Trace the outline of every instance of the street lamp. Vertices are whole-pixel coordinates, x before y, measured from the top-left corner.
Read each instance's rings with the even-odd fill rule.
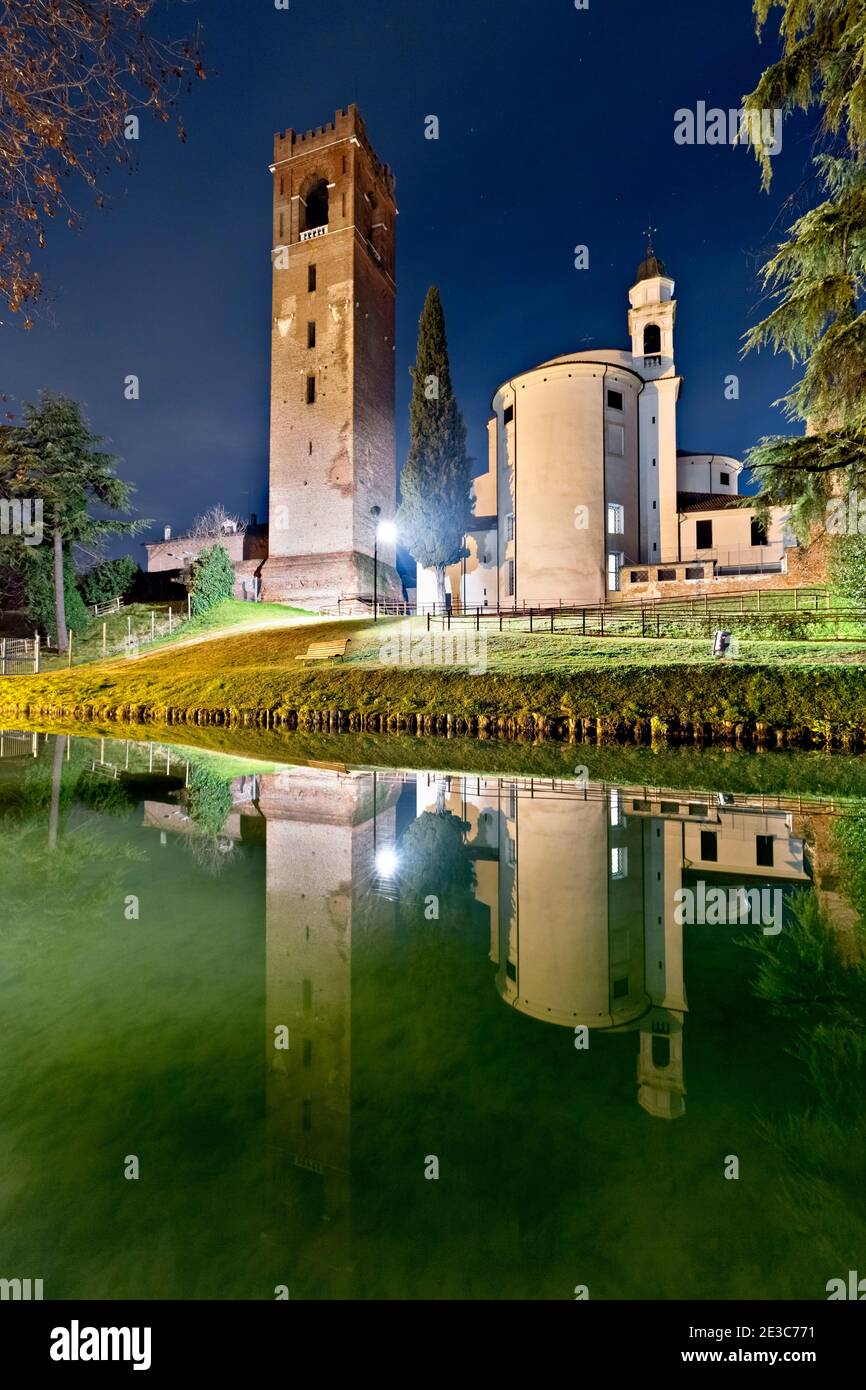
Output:
[[[378,621],[378,548],[380,539],[384,544],[391,544],[396,540],[397,532],[396,525],[391,521],[381,520],[377,522],[374,540],[374,621]],[[374,506],[371,510],[371,514],[378,519],[380,514],[379,506]]]

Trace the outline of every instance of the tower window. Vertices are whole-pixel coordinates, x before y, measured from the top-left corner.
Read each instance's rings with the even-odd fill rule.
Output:
[[[607,390],[607,404],[609,408],[619,411],[623,411],[623,396],[621,392],[611,390]]]
[[[510,541],[514,539],[514,513],[510,513],[506,515],[505,522],[505,537],[506,541]]]
[[[503,423],[506,425],[510,424],[514,418],[514,409],[513,404],[506,407],[503,414]]]
[[[697,549],[708,549],[712,547],[713,543],[713,524],[711,520],[702,520],[696,522],[696,528],[695,533],[696,539],[695,543]]]
[[[327,181],[321,177],[310,187],[302,201],[302,219],[304,223],[302,230],[308,231],[327,226],[329,214],[329,193]]]
[[[317,268],[315,264],[310,264],[308,267],[308,292],[315,292],[317,287]]]
[[[307,327],[307,347],[311,349],[316,347],[316,325],[315,321],[309,321]]]
[[[767,533],[765,525],[752,518],[751,521],[751,546],[763,546],[767,545]]]
[[[612,592],[619,592],[621,585],[621,570],[624,556],[620,552],[610,552],[608,555],[608,590]]]
[[[608,526],[608,534],[613,535],[620,535],[624,534],[624,509],[622,505],[618,503],[609,503],[607,508]]]
[[[645,356],[659,356],[661,353],[661,330],[658,324],[647,324],[644,330],[643,350]]]
[[[506,569],[507,577],[507,595],[511,597],[515,596],[515,565],[513,560],[508,560]]]
[[[611,850],[611,877],[614,879],[622,879],[627,877],[627,849],[623,847],[613,847]]]
[[[308,376],[306,382],[306,403],[309,405],[314,404],[316,400],[316,380],[315,376]]]
[[[720,486],[730,486],[730,473],[722,471],[719,476]]]

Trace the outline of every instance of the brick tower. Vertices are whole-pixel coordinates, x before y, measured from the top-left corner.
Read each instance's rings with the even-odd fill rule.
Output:
[[[263,598],[327,607],[341,598],[372,595],[374,541],[378,519],[391,520],[396,507],[395,398],[395,181],[390,169],[376,158],[358,110],[352,105],[324,127],[300,135],[291,130],[275,137],[273,173],[273,301],[271,381],[269,557],[263,568]],[[379,596],[401,597],[392,544],[379,543]]]

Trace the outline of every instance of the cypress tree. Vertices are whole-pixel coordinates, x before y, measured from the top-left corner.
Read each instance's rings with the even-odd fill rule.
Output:
[[[436,570],[437,602],[445,605],[445,569],[468,554],[464,541],[471,508],[471,461],[466,451],[466,428],[451,381],[444,313],[438,288],[430,287],[421,313],[410,411],[410,446],[401,477],[401,502],[397,521],[403,541],[415,560],[424,567]]]

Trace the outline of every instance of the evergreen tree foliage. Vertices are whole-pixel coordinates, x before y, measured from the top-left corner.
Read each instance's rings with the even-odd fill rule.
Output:
[[[128,555],[118,558],[101,561],[79,577],[78,586],[85,603],[89,606],[108,603],[117,598],[124,598],[128,592],[138,568],[134,559]]]
[[[103,440],[90,432],[80,405],[69,397],[42,392],[38,404],[27,403],[21,424],[0,431],[0,483],[6,496],[41,500],[46,534],[44,545],[54,547],[55,611],[52,627],[56,632],[60,651],[67,647],[66,585],[63,579],[75,545],[94,546],[109,534],[132,534],[149,523],[142,521],[133,522],[92,514],[91,507],[117,511],[127,510],[133,489],[130,484],[118,478],[115,470],[116,458],[100,449]]]
[[[786,240],[764,266],[761,279],[774,307],[745,337],[745,352],[771,347],[804,368],[802,377],[779,403],[788,419],[805,426],[805,433],[764,438],[746,457],[761,486],[761,502],[789,505],[795,527],[803,537],[825,516],[828,498],[842,491],[860,489],[866,482],[866,316],[862,310],[866,278],[866,6],[862,0],[755,0],[754,8],[759,29],[766,24],[773,9],[780,9],[781,58],[764,72],[755,91],[743,100],[746,113],[770,109],[818,111],[825,150],[814,160],[821,202],[796,219]],[[759,120],[750,125],[766,188],[772,176],[769,152],[759,144]]]
[[[28,547],[22,556],[24,585],[27,598],[27,611],[35,626],[56,640],[57,612],[53,550],[47,543],[36,547]],[[64,554],[63,565],[64,589],[64,611],[68,628],[75,633],[81,633],[91,619],[77,586],[70,557]]]
[[[191,577],[192,611],[194,616],[201,616],[216,604],[232,597],[234,592],[235,576],[230,557],[223,546],[215,545],[202,551],[191,567]]]
[[[439,602],[444,604],[445,568],[467,555],[464,541],[471,508],[471,461],[466,452],[466,427],[452,386],[444,314],[438,288],[429,289],[420,319],[410,412],[410,446],[401,477],[401,503],[398,520],[401,538],[417,563],[436,571]]]

